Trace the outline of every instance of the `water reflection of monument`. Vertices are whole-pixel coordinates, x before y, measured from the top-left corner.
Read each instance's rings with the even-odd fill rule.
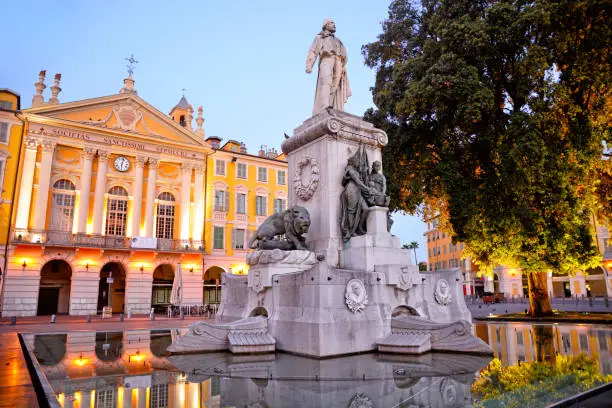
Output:
[[[235,355],[228,353],[208,353],[196,355],[170,356],[166,349],[176,334],[174,330],[99,333],[78,333],[25,336],[26,343],[35,353],[43,371],[64,407],[138,407],[243,406],[256,403],[273,406],[349,406],[353,402],[372,403],[376,406],[394,406],[400,403],[419,406],[462,406],[470,403],[470,389],[475,373],[488,363],[489,359],[476,356],[429,353],[418,356],[371,354],[343,357],[326,360],[316,360],[283,354]],[[605,326],[560,324],[546,326],[552,333],[554,352],[566,355],[586,354],[599,357],[601,373],[612,373],[610,350],[612,346],[612,328]],[[489,343],[505,366],[536,359],[533,325],[522,323],[477,323],[474,328],[479,337]]]

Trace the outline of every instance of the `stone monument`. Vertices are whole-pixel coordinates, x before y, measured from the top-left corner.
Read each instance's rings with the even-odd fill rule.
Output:
[[[387,143],[387,134],[361,118],[341,111],[348,89],[346,78],[346,50],[334,36],[335,24],[327,19],[309,52],[307,68],[312,66],[315,57],[320,58],[314,115],[294,130],[293,135],[281,145],[289,164],[289,211],[272,216],[259,227],[250,243],[253,250],[246,258],[250,268],[248,276],[224,275],[221,304],[214,325],[202,322],[192,324],[187,334],[173,343],[167,350],[174,352],[229,349],[236,354],[277,350],[319,358],[374,351],[394,353],[417,354],[433,350],[491,354],[490,347],[471,333],[471,314],[464,303],[460,269],[420,273],[417,266],[412,264],[409,250],[401,249],[400,239],[390,234],[385,179],[380,172],[382,157],[381,150]]]

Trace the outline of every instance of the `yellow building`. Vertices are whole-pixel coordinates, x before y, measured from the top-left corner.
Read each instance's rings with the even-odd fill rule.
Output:
[[[464,243],[452,244],[452,238],[439,228],[437,219],[435,219],[428,222],[425,234],[427,242],[428,260],[428,269],[433,270],[457,268],[462,268],[464,280],[464,295],[482,296],[483,292],[504,293],[506,298],[519,297],[528,297],[528,287],[527,276],[522,274],[520,269],[501,265],[495,268],[492,276],[478,276],[478,268],[470,262],[470,259],[463,256]],[[609,228],[595,223],[596,236],[596,243],[603,257],[603,262],[601,266],[585,273],[579,271],[573,276],[565,275],[557,276],[549,273],[547,285],[551,297],[612,297],[612,276],[610,272],[612,268],[612,241],[609,236]]]
[[[93,314],[109,305],[114,312],[148,313],[153,305],[164,306],[171,302],[171,289],[175,275],[182,278],[182,304],[202,304],[205,162],[212,149],[203,139],[201,125],[194,131],[191,126],[193,109],[187,105],[182,122],[160,112],[137,95],[131,74],[118,94],[59,104],[60,76],[56,74],[49,101],[44,101],[44,70],[39,76],[31,107],[18,114],[24,124],[23,144],[19,139],[20,127],[12,112],[2,111],[1,121],[10,120],[12,127],[8,153],[2,153],[3,157],[17,158],[21,148],[21,159],[17,176],[13,167],[6,166],[5,185],[17,180],[17,193],[12,201],[10,188],[3,193],[3,212],[5,199],[14,202],[2,294],[2,316],[26,316],[39,314],[66,313],[77,315]],[[202,124],[201,114],[195,121]]]
[[[205,276],[205,286],[204,303],[216,303],[220,301],[219,285],[222,272],[239,273],[246,273],[245,257],[248,249],[248,242],[257,226],[273,213],[282,211],[287,208],[287,164],[284,155],[279,155],[274,149],[266,150],[262,147],[257,155],[248,154],[245,144],[231,140],[222,145],[219,137],[210,137],[205,140],[213,147],[215,153],[208,155],[206,189],[206,255],[204,260]]]
[[[20,95],[6,88],[0,88],[0,251],[0,288],[4,279],[4,274],[6,269],[7,253],[8,250],[7,243],[9,239],[9,222],[14,206],[16,183],[15,183],[21,149],[23,133],[23,125],[21,120],[17,117],[16,112],[20,110]]]

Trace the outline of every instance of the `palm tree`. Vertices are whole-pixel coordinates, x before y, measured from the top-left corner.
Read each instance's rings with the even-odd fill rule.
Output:
[[[418,242],[414,241],[409,244],[408,243],[404,243],[402,246],[403,249],[413,249],[414,251],[415,261],[415,265],[418,265],[416,250],[417,248],[418,250],[419,246]]]
[[[416,250],[417,248],[418,250],[419,246],[418,242],[414,241],[410,244],[411,249],[415,250],[414,251],[415,261],[415,265],[418,265],[417,255]]]

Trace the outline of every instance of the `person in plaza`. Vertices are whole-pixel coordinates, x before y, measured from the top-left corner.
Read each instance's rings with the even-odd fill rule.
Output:
[[[351,95],[346,68],[347,58],[347,53],[345,48],[341,41],[335,37],[336,27],[334,21],[330,19],[326,19],[323,23],[322,30],[315,38],[308,52],[306,62],[306,72],[311,73],[315,61],[319,58],[319,66],[314,106],[313,111],[313,116],[329,107],[339,110],[344,110],[344,104]]]

